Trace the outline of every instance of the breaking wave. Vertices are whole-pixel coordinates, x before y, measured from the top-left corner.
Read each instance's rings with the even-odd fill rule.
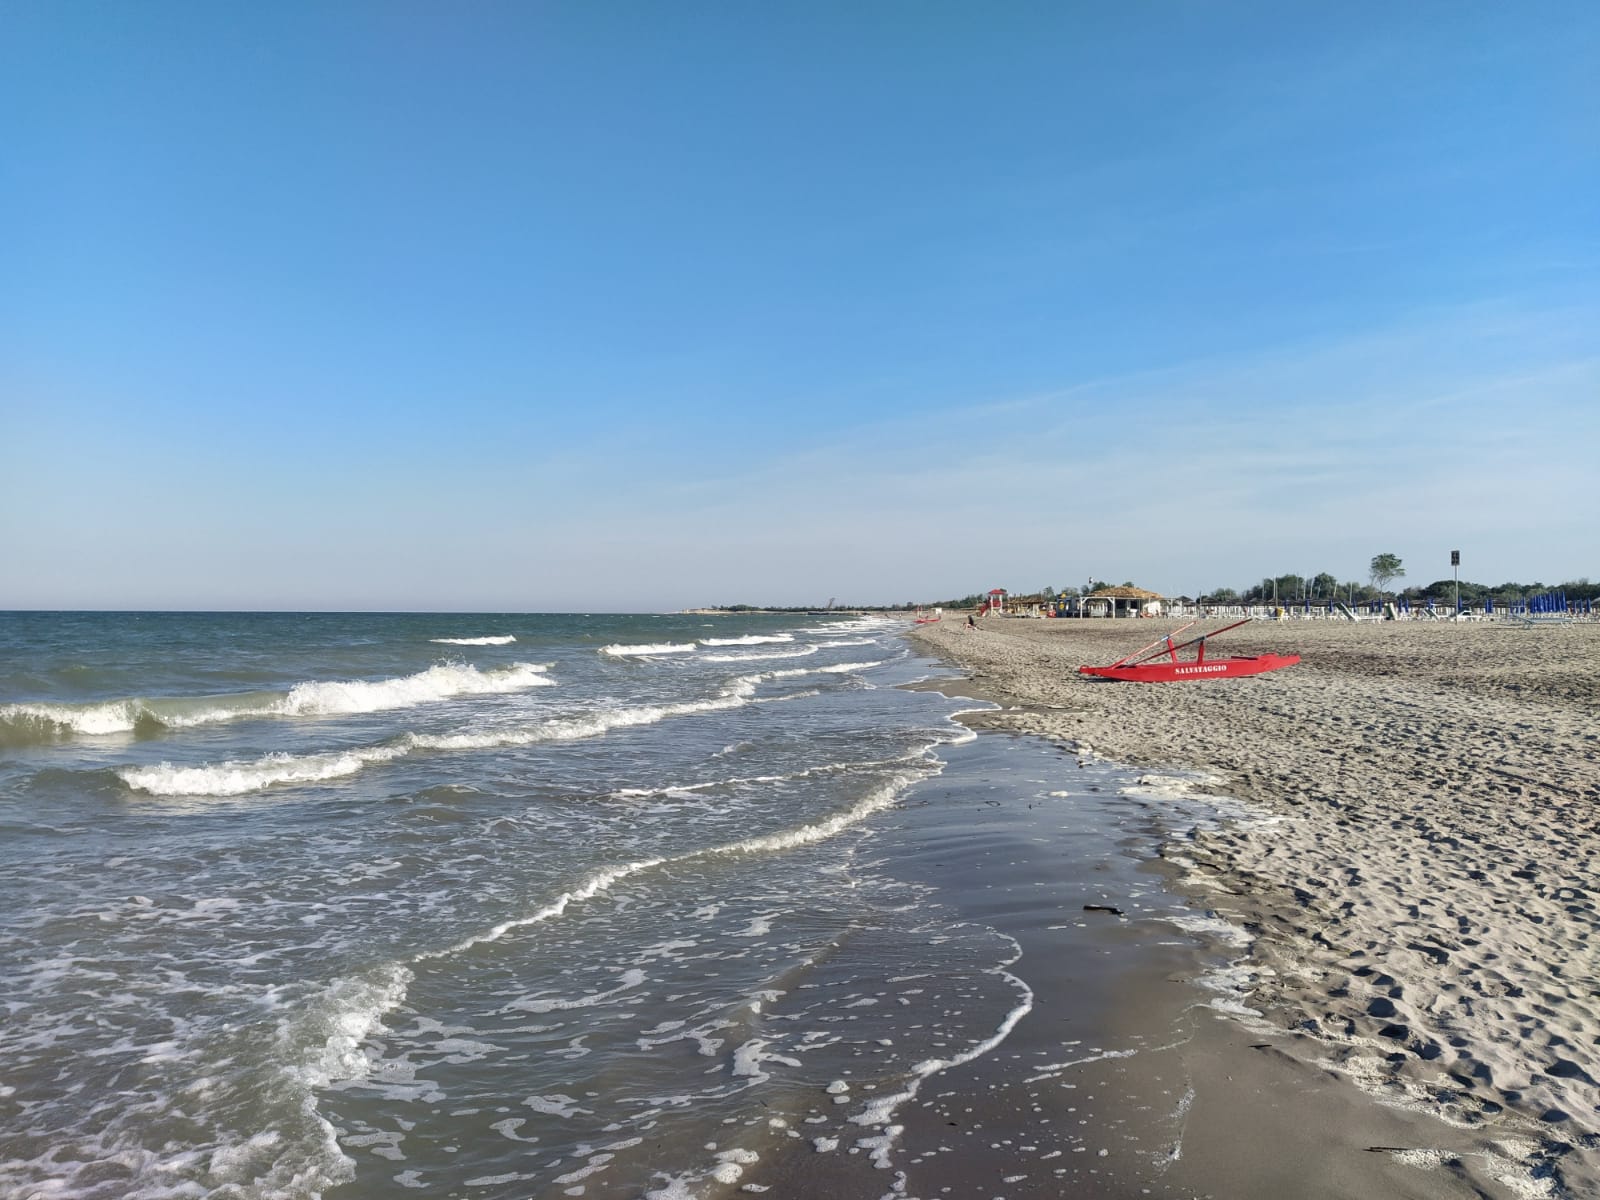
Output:
[[[130,787],[157,796],[230,797],[263,790],[274,785],[318,783],[354,775],[369,766],[399,759],[417,751],[457,751],[512,748],[546,742],[592,738],[616,729],[652,724],[675,717],[732,709],[755,702],[755,689],[763,681],[817,674],[842,674],[881,664],[866,661],[806,669],[791,669],[738,677],[715,697],[650,705],[616,707],[542,721],[527,727],[449,734],[407,733],[385,743],[328,752],[304,754],[272,753],[257,759],[188,766],[169,763],[118,769],[117,776]]]
[[[819,649],[816,645],[798,649],[778,651],[757,651],[737,653],[703,655],[703,661],[720,663],[791,659],[806,657],[816,654]]]
[[[343,716],[414,706],[459,696],[504,693],[539,686],[553,686],[545,664],[520,663],[485,671],[463,664],[441,664],[409,676],[372,681],[305,681],[284,692],[267,691],[186,698],[132,698],[83,704],[18,703],[0,706],[0,745],[46,744],[79,737],[137,733],[151,734],[247,718],[276,717]]]
[[[514,635],[500,635],[469,638],[434,638],[429,640],[434,643],[467,646],[481,646],[502,645],[515,643],[517,639]]]
[[[654,656],[672,654],[693,653],[698,647],[693,643],[656,643],[652,644],[612,644],[601,648],[599,653],[612,657]]]

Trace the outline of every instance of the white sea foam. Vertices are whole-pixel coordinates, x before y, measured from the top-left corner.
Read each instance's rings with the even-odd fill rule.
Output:
[[[320,754],[294,755],[277,751],[252,761],[235,761],[186,767],[164,762],[150,766],[119,769],[116,774],[130,787],[158,796],[236,796],[262,790],[277,784],[301,784],[322,782],[352,775],[371,764],[398,758],[410,752],[411,746],[404,740],[395,743]]]
[[[874,660],[834,664],[822,667],[782,669],[763,673],[759,678],[772,679],[793,678],[816,674],[842,674],[865,670],[884,665],[888,660]]]
[[[446,663],[406,676],[378,680],[310,681],[295,684],[287,693],[263,692],[184,698],[134,698],[77,705],[30,703],[0,705],[0,741],[6,730],[43,737],[97,736],[132,732],[141,726],[181,729],[241,719],[267,717],[343,716],[416,706],[460,696],[507,693],[539,686],[553,686],[546,664],[519,663],[484,671],[468,664]]]
[[[1235,949],[1248,949],[1255,941],[1246,930],[1218,916],[1214,912],[1208,911],[1204,913],[1190,912],[1180,912],[1165,914],[1160,919],[1179,928],[1202,937],[1221,942]]]
[[[416,748],[447,751],[507,748],[544,742],[574,740],[600,736],[613,730],[658,723],[669,718],[732,709],[752,702],[751,685],[742,682],[722,695],[708,699],[639,706],[621,706],[596,710],[587,714],[550,720],[529,728],[443,735],[409,735],[410,745]]]
[[[913,762],[927,762],[927,752],[919,749],[891,759],[826,763],[787,773],[727,777],[686,784],[669,784],[653,788],[622,788],[608,794],[614,799],[641,799],[659,796],[668,797],[741,786],[788,783],[817,776],[901,767]]]
[[[729,638],[700,638],[700,644],[707,646],[745,646],[762,644],[792,642],[794,639],[792,634],[781,634],[777,635],[751,635]]]
[[[701,851],[707,855],[737,855],[762,853],[789,849],[822,841],[835,835],[889,806],[905,787],[928,772],[924,771],[907,771],[894,774],[885,783],[874,789],[850,808],[839,812],[816,823],[772,834],[754,837]]]
[[[0,705],[0,729],[18,738],[32,736],[41,740],[67,737],[76,734],[95,736],[132,732],[142,717],[155,719],[144,702],[135,698],[82,705],[39,703],[17,703]]]
[[[527,1097],[523,1103],[538,1113],[568,1119],[576,1115],[588,1113],[592,1110],[581,1108],[575,1098],[561,1092],[549,1095],[536,1095]]]
[[[695,652],[698,647],[693,643],[665,643],[623,644],[619,643],[603,646],[598,653],[611,657],[645,657],[689,653]]]
[[[575,888],[565,891],[546,905],[525,917],[511,919],[444,949],[419,956],[417,961],[456,955],[472,947],[497,940],[516,929],[541,923],[561,915],[574,903],[591,899],[621,880],[666,863],[685,862],[704,857],[757,854],[784,850],[823,841],[888,807],[905,788],[935,768],[897,772],[850,807],[813,824],[684,853],[678,856],[643,859],[596,871]]]
[[[287,715],[348,715],[407,707],[456,696],[508,693],[536,686],[552,686],[545,664],[519,663],[485,672],[467,664],[440,664],[411,676],[373,682],[355,681],[300,683],[291,689],[280,710]]]
[[[287,1072],[304,1083],[309,1090],[325,1088],[332,1083],[359,1078],[366,1073],[368,1059],[361,1048],[364,1040],[380,1025],[382,1016],[401,1001],[412,978],[411,971],[397,964],[388,964],[370,978],[353,977],[334,981],[316,1002],[298,1014],[278,1033]]]
[[[703,655],[700,661],[724,663],[790,659],[807,657],[818,653],[819,646],[810,646],[798,650],[718,654]]]
[[[528,727],[447,734],[408,733],[386,743],[336,751],[298,755],[276,752],[257,759],[179,767],[170,762],[120,769],[116,773],[128,786],[157,796],[235,796],[281,784],[319,783],[352,775],[371,765],[392,761],[419,750],[452,751],[498,749],[600,736],[617,729],[654,724],[670,718],[733,709],[755,702],[755,688],[764,681],[818,674],[838,674],[869,668],[879,663],[847,663],[823,667],[774,671],[736,677],[718,697],[653,705],[606,708],[575,716],[552,719]]]
[[[948,1058],[932,1058],[922,1061],[911,1068],[911,1076],[901,1091],[869,1101],[862,1111],[849,1118],[852,1123],[881,1128],[882,1137],[858,1140],[858,1146],[868,1150],[876,1166],[886,1169],[890,1167],[889,1153],[903,1126],[890,1124],[897,1108],[915,1098],[923,1082],[931,1076],[982,1057],[1003,1043],[1020,1020],[1033,1009],[1034,993],[1027,983],[1008,969],[1022,958],[1021,945],[1010,938],[1015,949],[1014,956],[988,971],[1004,978],[1019,994],[1019,1000],[990,1037]]]
[[[420,1144],[398,1132],[358,1134],[336,1141],[331,1126],[318,1112],[318,1100],[326,1117],[335,1116],[330,1105],[345,1104],[324,1093],[339,1092],[346,1083],[357,1082],[358,1098],[373,1095],[414,1102],[416,1112],[445,1112],[445,1099],[440,1089],[449,1085],[439,1072],[429,1072],[429,1061],[434,1055],[446,1055],[445,1062],[470,1061],[483,1055],[481,1048],[489,1044],[459,1037],[396,1033],[392,1039],[382,1025],[395,1026],[395,1013],[406,1010],[407,966],[416,971],[418,979],[430,979],[426,994],[416,995],[423,985],[411,982],[412,1001],[417,1005],[408,1021],[423,1019],[416,1015],[437,1011],[438,996],[431,991],[437,982],[434,973],[415,966],[420,953],[483,929],[506,917],[528,913],[538,907],[566,909],[566,916],[546,918],[568,931],[555,935],[562,940],[584,938],[593,932],[587,926],[592,922],[609,932],[613,914],[644,909],[632,892],[641,885],[635,879],[619,881],[621,873],[613,873],[610,880],[597,881],[616,894],[588,901],[580,907],[586,878],[599,865],[662,851],[651,843],[651,830],[632,827],[625,822],[626,813],[599,814],[608,820],[622,817],[616,827],[626,835],[618,838],[606,838],[600,845],[613,847],[596,863],[593,850],[573,858],[554,886],[542,885],[532,902],[504,907],[512,894],[485,895],[475,920],[468,910],[434,898],[461,894],[454,889],[456,862],[478,858],[477,850],[486,850],[494,862],[496,853],[487,846],[488,839],[474,837],[470,825],[462,849],[473,850],[472,854],[452,854],[451,869],[438,881],[424,874],[417,883],[395,886],[396,881],[412,876],[410,854],[404,867],[380,848],[329,859],[327,883],[317,882],[315,890],[292,892],[282,901],[282,916],[274,914],[266,923],[255,909],[256,900],[269,898],[259,891],[259,881],[275,879],[278,859],[263,869],[259,863],[253,875],[242,874],[248,862],[240,865],[240,872],[227,877],[241,886],[236,893],[245,900],[224,897],[209,878],[193,888],[182,888],[171,882],[171,872],[152,870],[130,878],[110,898],[147,890],[156,900],[129,900],[129,911],[137,910],[137,922],[122,906],[94,897],[95,908],[84,908],[83,917],[92,923],[100,907],[124,922],[129,930],[172,923],[174,927],[161,936],[175,967],[190,967],[196,962],[182,957],[187,948],[175,940],[190,927],[227,924],[233,932],[219,943],[208,933],[203,944],[216,944],[215,961],[228,967],[228,995],[238,990],[238,1006],[201,1002],[206,1012],[231,1023],[212,1027],[222,1032],[214,1042],[203,1028],[204,1039],[170,1030],[161,1020],[146,1039],[150,1051],[136,1070],[143,1078],[163,1073],[162,1078],[195,1081],[195,1092],[151,1088],[145,1095],[119,1100],[120,1107],[140,1103],[139,1118],[113,1127],[106,1117],[105,1160],[121,1164],[141,1145],[172,1167],[170,1174],[162,1163],[155,1163],[151,1172],[131,1176],[126,1192],[120,1188],[121,1179],[108,1185],[119,1194],[132,1195],[137,1188],[142,1200],[150,1200],[170,1185],[171,1195],[208,1190],[213,1181],[219,1190],[238,1190],[240,1194],[272,1194],[252,1186],[258,1180],[264,1189],[281,1182],[280,1194],[310,1194],[311,1190],[336,1189],[347,1176],[352,1158],[361,1159],[364,1178],[371,1167],[379,1184],[398,1191],[402,1186],[415,1186],[419,1191],[440,1184],[432,1169],[393,1175],[405,1164],[401,1159],[415,1155]],[[144,747],[157,754],[182,755],[179,765],[168,764],[165,781],[170,791],[188,791],[192,780],[185,781],[180,771],[217,771],[229,767],[262,767],[264,770],[224,780],[218,791],[232,793],[239,791],[241,779],[247,791],[275,778],[287,788],[298,778],[336,778],[348,771],[360,771],[369,765],[380,765],[374,775],[388,775],[394,769],[380,764],[407,755],[421,761],[429,740],[401,732],[409,726],[414,730],[439,730],[440,740],[433,744],[444,750],[463,743],[455,740],[457,734],[488,732],[486,725],[510,720],[531,727],[538,719],[522,707],[514,714],[508,704],[495,705],[493,712],[486,711],[488,706],[464,705],[465,713],[447,712],[424,720],[405,716],[384,722],[384,734],[393,734],[393,739],[381,745],[342,747],[356,740],[376,740],[376,734],[359,739],[331,734],[325,742],[317,736],[330,725],[296,731],[280,727],[272,731],[255,725],[227,743],[214,733],[192,747]],[[612,971],[595,979],[574,973],[574,980],[585,979],[581,985],[536,990],[529,982],[490,1001],[492,1006],[525,995],[566,997],[551,1007],[578,1009],[573,1016],[610,1010],[617,1013],[632,1013],[639,993],[613,988],[628,962],[625,956]],[[809,1053],[798,1057],[780,1056],[772,1051],[789,1049],[786,1027],[776,1026],[782,1042],[765,1042],[759,1037],[748,1038],[742,1046],[738,1034],[728,1034],[722,1053],[733,1056],[735,1082],[743,1085],[768,1071],[798,1070],[803,1059],[808,1064],[814,1061]],[[773,939],[772,949],[753,940],[771,935],[769,921],[758,913],[753,916],[741,895],[726,925],[707,926],[702,936],[704,946],[711,947],[742,927],[748,940],[737,944],[739,952],[762,964],[768,957],[777,957],[780,939]],[[359,932],[361,913],[371,904],[380,913],[397,911],[430,914],[427,920],[408,921],[408,929],[414,929],[413,945],[386,950]],[[736,693],[724,696],[714,694],[733,671],[716,671],[714,683],[702,683],[706,702],[728,704],[789,700],[807,687],[831,689],[834,685],[797,681],[785,675],[785,684],[754,695],[744,691],[766,677],[758,676],[738,683]],[[847,828],[848,821],[833,821],[814,830],[795,831],[788,837],[782,831],[772,837],[712,849],[754,855],[749,861],[763,863],[761,852],[772,849],[777,860],[785,858],[784,845],[801,846]],[[742,720],[725,731],[721,720],[692,722],[691,737],[712,748],[747,730],[763,751],[774,740],[771,731],[756,734],[762,723]],[[428,800],[428,809],[442,812],[455,800],[438,798],[435,794],[471,793],[463,783],[440,785],[433,769],[422,769],[420,777],[407,769],[394,787],[407,792],[416,791],[424,782],[436,785],[416,794]],[[717,816],[695,842],[735,838],[752,832],[751,822],[727,820],[726,812],[713,800],[705,806]],[[587,699],[577,699],[580,689],[571,687],[563,697],[565,712],[544,714],[570,720],[565,732],[577,733],[575,722],[610,717],[610,710],[591,711]],[[178,1145],[161,1140],[165,1114],[182,1109],[185,1119],[206,1125],[204,1131]],[[182,1006],[191,1006],[187,994],[203,995],[212,986],[216,975],[195,973],[192,980],[185,980],[177,969],[163,972],[175,991],[186,993]],[[728,1067],[722,1059],[705,1064],[718,1072],[703,1088],[690,1079],[685,1104],[724,1088]],[[758,765],[752,772],[757,753],[744,760],[714,764],[721,772],[685,771],[679,778],[704,778],[708,773],[748,773],[772,769],[777,763]],[[829,807],[850,807],[864,791],[878,786],[887,772],[878,772],[868,778],[849,777],[849,798]],[[743,1165],[745,1152],[726,1151],[735,1142],[723,1140],[724,1153],[717,1153],[718,1166],[725,1176],[734,1174],[732,1166]],[[472,1174],[477,1182],[512,1177],[489,1174],[490,1166],[463,1161],[458,1177]],[[895,729],[895,737],[862,740],[857,749],[892,745],[891,755],[903,748],[905,730]],[[562,1178],[564,1181],[597,1172],[599,1156],[591,1156],[588,1167],[575,1154],[567,1166],[578,1168]],[[483,781],[482,774],[460,775],[462,759],[440,761],[446,779]],[[380,950],[404,960],[391,974],[386,968],[372,969],[371,951]],[[784,816],[781,804],[755,829],[766,833],[777,822],[785,825],[799,824],[795,815]],[[522,1093],[559,1091],[562,1085],[554,1080],[533,1082],[513,1095],[513,1103]],[[106,994],[103,1004],[143,1007],[143,996]],[[839,664],[823,671],[793,673],[823,679],[855,668],[857,664]],[[863,816],[879,809],[878,797],[865,797],[865,803],[854,811]],[[469,950],[465,962],[438,965],[446,976],[450,967],[469,968],[476,956]],[[563,889],[571,889],[566,905],[547,905],[549,898]],[[105,760],[104,748],[90,747],[87,760],[91,765]],[[808,801],[834,791],[832,787],[803,789]],[[665,697],[688,704],[704,704],[694,693]],[[276,745],[291,753],[255,759],[253,756]],[[527,648],[506,652],[505,658],[521,658],[540,654]],[[233,1006],[257,1013],[238,1026]],[[407,1059],[406,1042],[414,1041],[428,1049]],[[213,763],[197,765],[209,746],[227,745],[227,749],[210,751]],[[655,686],[661,686],[666,668],[629,668],[652,670]],[[835,840],[850,845],[861,835],[858,832],[844,832]],[[253,1019],[258,1034],[265,1033],[264,1045],[247,1037]],[[558,727],[546,720],[536,733],[549,737]],[[317,673],[316,668],[300,669],[286,679],[304,678]],[[575,786],[593,786],[601,774],[585,775]],[[260,1104],[236,1101],[261,1089]],[[495,775],[510,767],[529,764],[488,764]],[[742,1007],[734,1016],[737,1027],[743,1029],[747,1019]],[[725,869],[712,866],[705,873],[708,878],[721,878]],[[799,763],[791,764],[787,752],[779,769],[799,770]],[[548,1129],[553,1120],[541,1120],[537,1113],[524,1115],[534,1117],[534,1124]],[[314,950],[309,973],[300,950]],[[678,955],[688,964],[708,950]],[[848,1114],[863,1101],[860,1095],[837,1116]],[[285,1032],[281,1045],[273,1040],[274,1025]],[[649,863],[627,864],[629,874],[646,868]],[[699,1017],[687,1002],[681,1007],[685,1016]],[[742,1005],[752,994],[746,989],[735,995]],[[603,1065],[609,1046],[595,1046]],[[823,738],[816,749],[827,752],[832,739]],[[107,1098],[102,1110],[106,1115],[117,1111]],[[242,761],[230,765],[216,760],[232,756]],[[645,760],[619,754],[619,760],[643,763]],[[245,906],[240,911],[223,911],[224,904]],[[672,711],[656,700],[656,714]],[[689,968],[661,968],[662,976]],[[259,1009],[253,1008],[252,993],[259,990]],[[988,1033],[999,1013],[983,1022]],[[785,706],[796,712],[809,707],[798,703]],[[835,861],[831,846],[826,850],[827,863]],[[401,674],[407,667],[387,669],[390,674]],[[261,1118],[257,1123],[247,1120],[252,1111]],[[317,962],[328,968],[326,974],[315,969]],[[111,992],[122,984],[109,984],[104,991]],[[92,1112],[85,1129],[94,1128]],[[699,873],[684,872],[684,878],[695,878]],[[682,845],[672,846],[672,853],[686,849]],[[827,872],[831,867],[807,862]],[[656,966],[649,966],[651,977],[658,974]],[[632,696],[635,707],[645,698]],[[644,974],[638,970],[627,974],[635,978]],[[586,1124],[599,1125],[603,1115]],[[597,670],[604,661],[591,659]],[[355,950],[354,955],[344,953],[347,945]],[[460,868],[460,878],[466,878],[467,868]],[[322,750],[320,755],[305,754],[305,751]],[[248,972],[234,972],[234,967],[248,968]],[[585,698],[591,695],[590,689],[581,689]],[[452,1095],[450,1101],[469,1103]],[[107,860],[108,864],[122,861],[120,857]],[[860,769],[865,764],[852,764],[850,769]],[[748,1022],[759,1030],[761,1021]],[[527,734],[527,728],[508,731]],[[121,1054],[120,1043],[110,1047]],[[952,1051],[923,1051],[926,1053],[951,1053]],[[378,1159],[396,1159],[393,1165]],[[129,685],[128,690],[150,683]],[[502,744],[497,737],[488,744]],[[131,767],[125,756],[121,765]],[[267,892],[279,893],[278,885]],[[143,910],[152,910],[147,920]]]
[[[327,1130],[326,1147],[332,1159],[318,1177],[332,1184],[348,1178],[351,1167],[326,1121],[316,1112],[314,1088],[364,1075],[369,1060],[361,1044],[380,1026],[384,1014],[403,1003],[413,972],[405,967],[391,967],[376,981],[340,981],[325,997],[328,1002],[295,1026],[312,1034],[291,1039],[306,1050],[284,1056],[295,1065],[286,1070],[308,1093],[305,1109]],[[498,940],[519,929],[558,918],[573,905],[593,898],[626,878],[662,865],[719,855],[744,855],[778,851],[822,841],[886,808],[909,783],[939,769],[937,762],[926,760],[921,770],[898,771],[846,810],[809,825],[668,857],[642,859],[596,871],[527,916],[507,920],[441,949],[416,955],[411,964],[450,957]],[[637,988],[646,980],[643,970],[629,968],[618,979],[615,987],[570,999],[530,998],[509,1003],[505,1008],[541,1011],[592,1007]],[[997,968],[1025,992],[1027,997],[989,1040],[949,1060],[931,1060],[915,1068],[918,1078],[977,1057],[999,1043],[1031,1005],[1031,991],[1002,968]],[[766,1077],[762,1065],[771,1061],[798,1068],[801,1060],[769,1051],[763,1039],[749,1039],[735,1052],[733,1074],[757,1080]],[[523,1102],[539,1113],[565,1117],[585,1112],[571,1096],[559,1095],[530,1096]],[[725,1184],[736,1180],[742,1167],[757,1161],[752,1151],[719,1152],[712,1177]],[[899,1127],[884,1128],[873,1158],[885,1159]],[[916,1085],[884,1109],[879,1101],[869,1108],[888,1117],[899,1100],[915,1094]],[[685,1023],[666,1022],[651,1032],[665,1032]],[[692,1030],[663,1040],[695,1036]],[[651,1195],[673,1195],[671,1187]]]
[[[515,635],[500,635],[465,638],[438,638],[430,639],[432,643],[467,646],[483,646],[511,644],[517,641]]]
[[[336,1130],[316,1108],[319,1090],[365,1076],[369,1062],[362,1043],[381,1026],[381,1017],[402,1000],[412,973],[392,962],[370,975],[337,979],[313,1000],[291,1012],[276,1031],[276,1077],[254,1090],[253,1103],[279,1107],[278,1127],[250,1134],[224,1132],[207,1153],[189,1156],[183,1167],[201,1169],[208,1184],[217,1190],[264,1196],[319,1193],[353,1178],[354,1162],[341,1150]],[[164,1156],[150,1162],[153,1188],[130,1187],[127,1193],[153,1197],[199,1194],[186,1188],[170,1188],[175,1160]]]
[[[1244,1002],[1256,983],[1257,975],[1255,970],[1240,961],[1225,967],[1214,968],[1195,980],[1199,986],[1214,994],[1208,1006],[1237,1018],[1258,1019],[1262,1017],[1261,1011]]]
[[[805,825],[669,856],[639,859],[594,871],[531,913],[499,923],[441,949],[416,955],[412,963],[453,957],[491,944],[517,931],[562,917],[573,907],[609,891],[624,880],[653,869],[722,856],[741,856],[777,853],[829,839],[890,806],[909,784],[940,769],[937,761],[926,757],[915,769],[898,770],[876,784],[848,808]],[[633,967],[616,976],[612,985],[569,997],[532,996],[510,1001],[502,1011],[534,1011],[575,1010],[625,1002],[618,998],[635,994],[646,979],[645,971]],[[802,1058],[779,1052],[760,1036],[745,1039],[731,1051],[730,1073],[743,1087],[766,1079],[771,1064],[800,1069]],[[757,1158],[753,1150],[706,1148],[715,1153],[715,1167],[645,1194],[663,1196],[697,1194],[690,1181],[734,1184]],[[708,1036],[711,1030],[729,1024],[720,1018],[710,1027],[691,1028],[683,1019],[662,1022],[648,1032],[662,1037],[639,1039],[640,1048],[683,1040],[699,1043],[702,1054],[720,1055],[726,1038]],[[997,1045],[1031,1004],[1031,994],[990,1040],[946,1062],[920,1064],[916,1071],[927,1073],[969,1060]],[[540,1113],[562,1117],[585,1112],[572,1097],[562,1094],[530,1097],[524,1102]],[[891,1127],[877,1131],[883,1146],[873,1156],[885,1158],[900,1129]],[[689,949],[699,945],[694,939],[677,939],[649,949],[651,954],[663,954],[671,947]],[[755,1001],[778,994],[756,993]]]
[[[454,956],[477,945],[496,941],[516,929],[544,922],[563,914],[571,904],[589,899],[608,889],[616,882],[667,861],[662,858],[651,858],[601,870],[592,874],[577,887],[562,893],[551,902],[530,915],[502,922],[480,934],[474,934],[444,949],[419,955],[417,961]]]
[[[573,999],[540,997],[525,998],[510,1002],[502,1008],[502,1012],[517,1010],[538,1013],[592,1007],[612,997],[640,986],[645,980],[645,971],[636,968],[625,971],[614,988]]]
[[[733,1051],[730,1067],[730,1074],[736,1077],[745,1077],[762,1083],[771,1076],[761,1068],[763,1063],[772,1062],[796,1068],[802,1067],[802,1060],[793,1057],[767,1051],[768,1041],[762,1038],[751,1038]]]
[[[1136,1055],[1139,1051],[1135,1049],[1109,1050],[1095,1048],[1089,1054],[1060,1062],[1045,1064],[1032,1068],[1036,1073],[1026,1078],[1026,1082],[1033,1083],[1053,1078],[1061,1072],[1073,1067],[1107,1060],[1128,1058]]]
[[[404,757],[418,750],[457,751],[495,749],[600,736],[612,730],[656,723],[670,717],[735,708],[751,701],[742,691],[707,700],[600,710],[587,715],[555,719],[527,728],[451,734],[405,734],[392,742],[331,752],[298,755],[276,752],[255,760],[184,767],[165,762],[151,766],[120,769],[116,774],[131,787],[159,796],[236,796],[281,784],[317,783],[352,776],[367,767]]]

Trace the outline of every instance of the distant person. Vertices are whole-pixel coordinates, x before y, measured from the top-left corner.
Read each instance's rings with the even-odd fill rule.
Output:
[[[967,620],[967,625],[969,629],[976,630],[977,627],[974,615],[969,613]]]

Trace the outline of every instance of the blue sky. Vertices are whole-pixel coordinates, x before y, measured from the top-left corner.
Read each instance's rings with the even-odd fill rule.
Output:
[[[1413,582],[1447,577],[1454,547],[1470,580],[1600,577],[1600,7],[1584,3],[1504,5],[388,4],[10,4],[0,20],[0,607],[659,609],[709,603],[895,602],[1113,578],[1171,592],[1244,585],[1269,572],[1362,577],[1374,553],[1399,553]]]

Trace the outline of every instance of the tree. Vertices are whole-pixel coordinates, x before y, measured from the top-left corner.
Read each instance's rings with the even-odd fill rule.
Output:
[[[1372,584],[1380,593],[1387,591],[1389,583],[1395,579],[1404,577],[1405,573],[1401,558],[1391,553],[1385,553],[1374,556],[1369,566],[1369,573]]]

